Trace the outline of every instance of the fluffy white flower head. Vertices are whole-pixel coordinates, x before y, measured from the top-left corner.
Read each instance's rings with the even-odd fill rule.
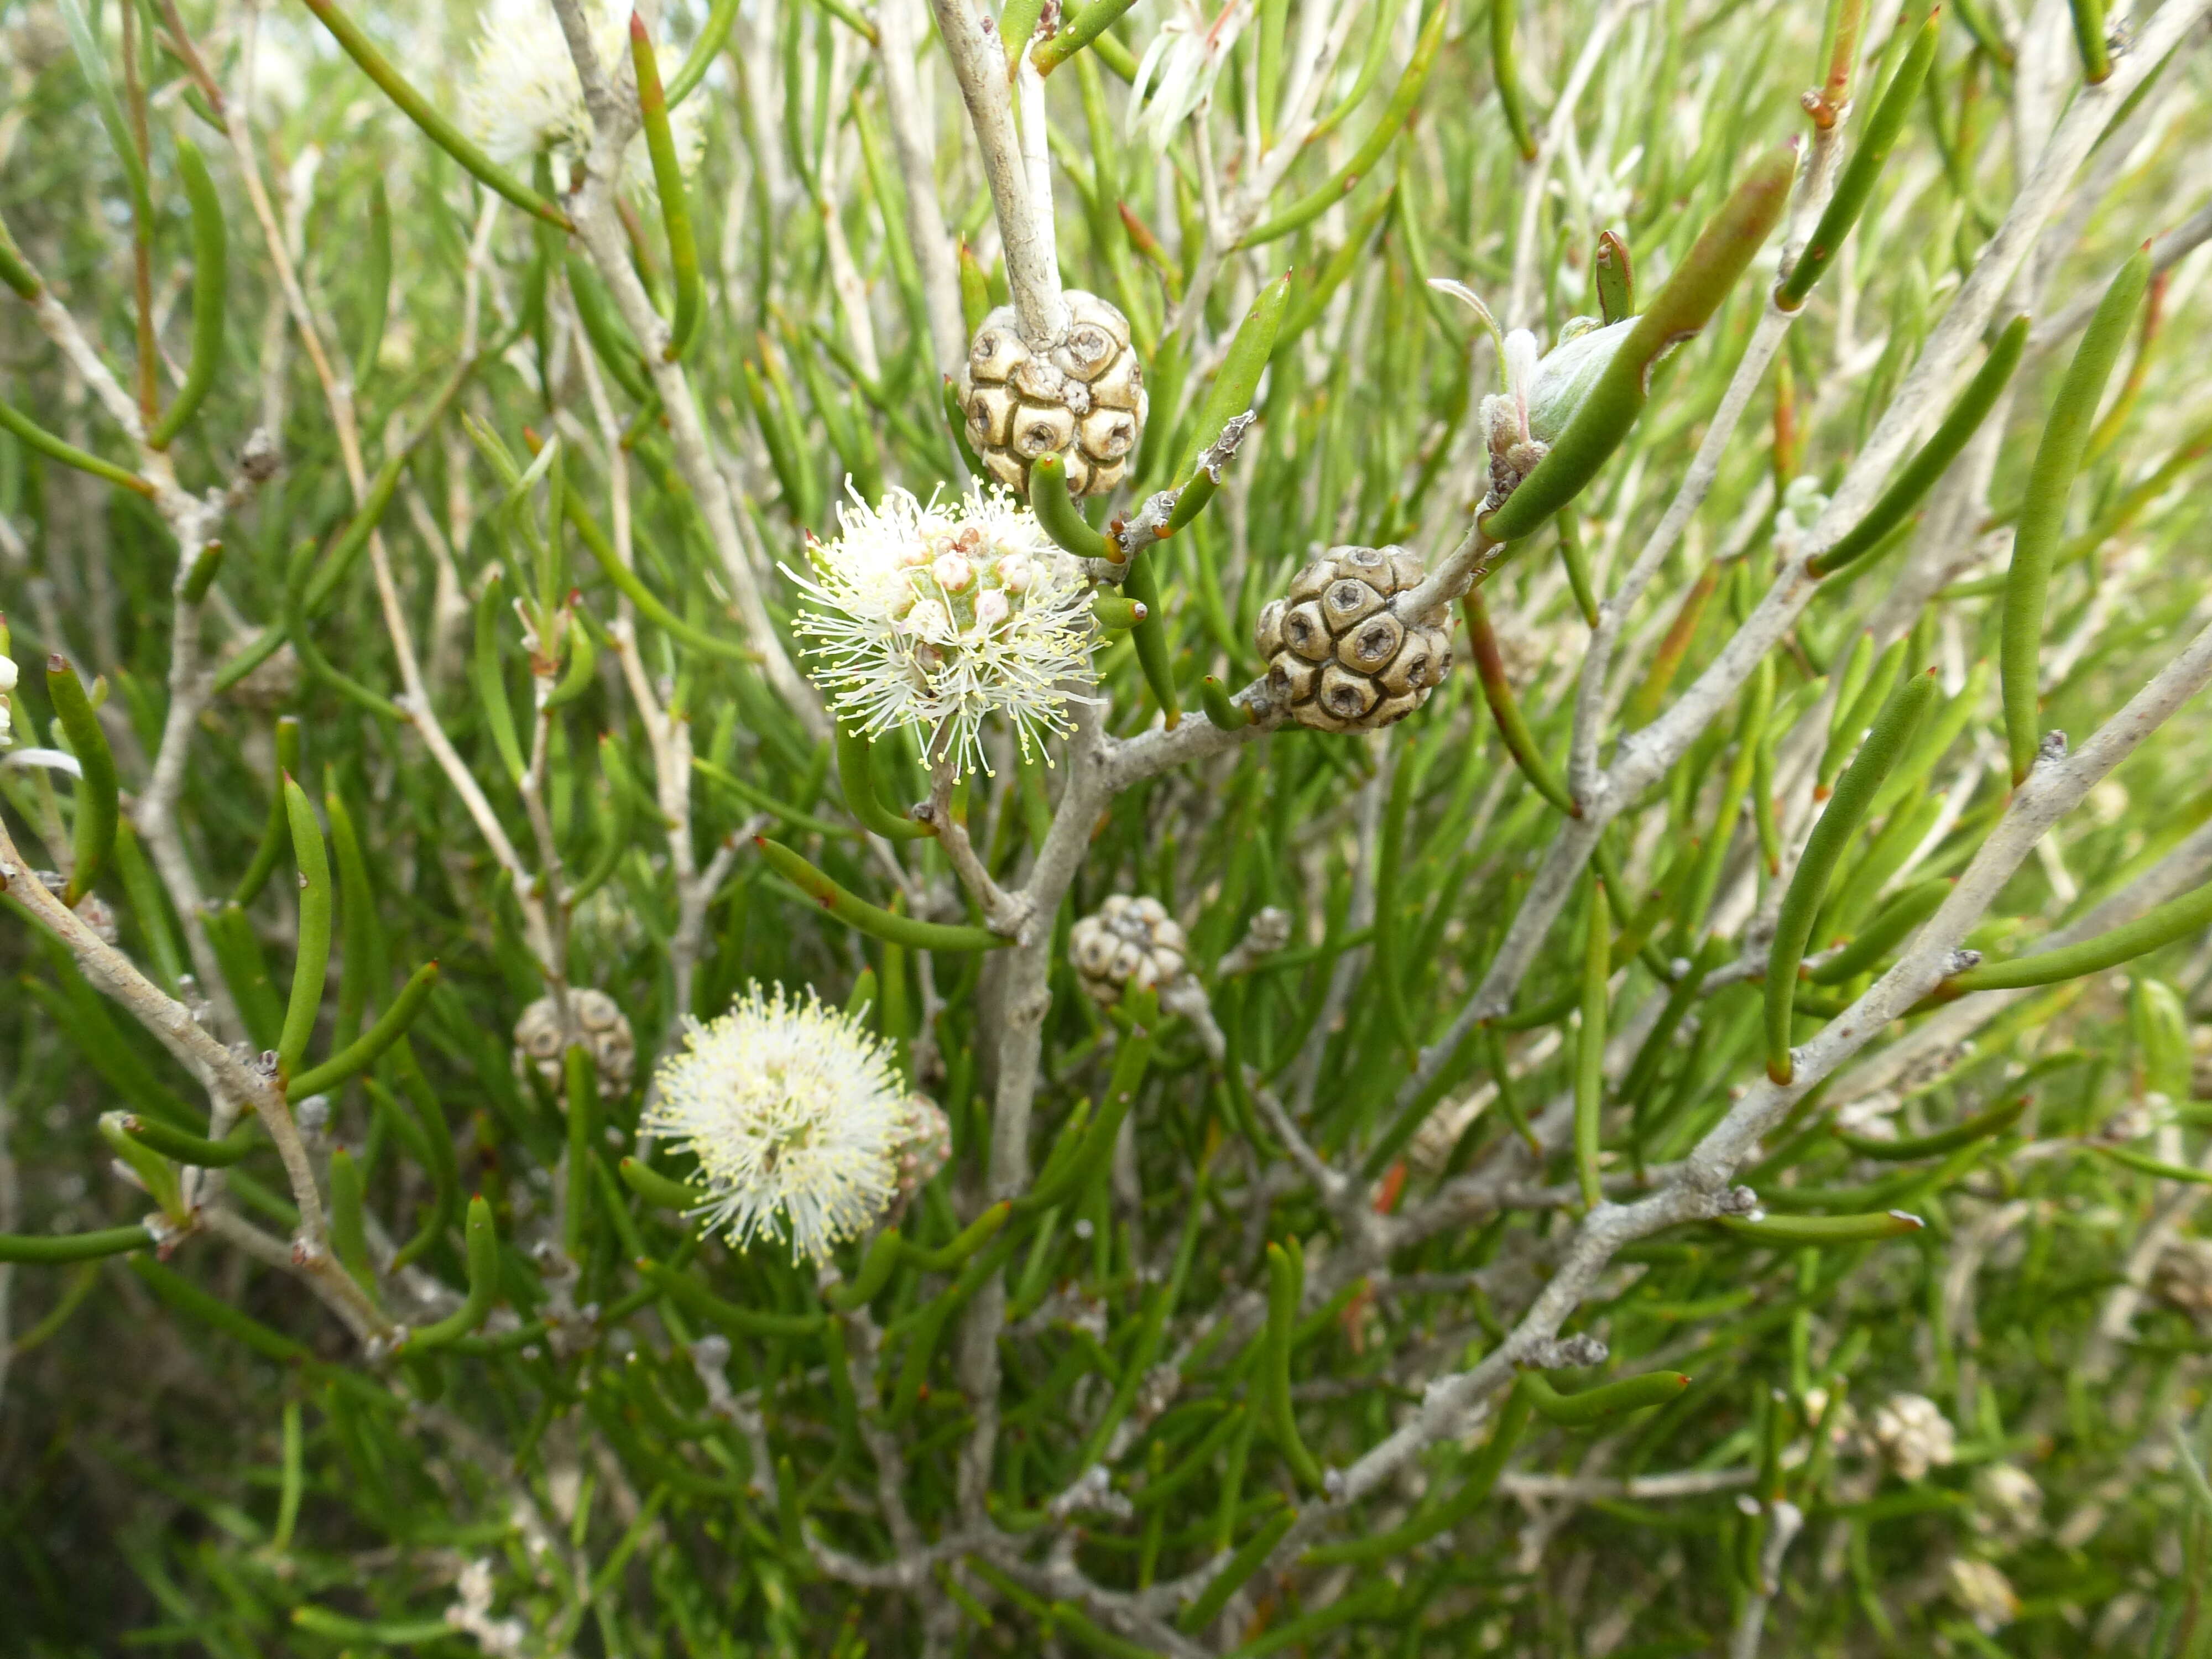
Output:
[[[717,1019],[689,1030],[684,1048],[661,1066],[654,1100],[641,1127],[672,1139],[695,1156],[709,1199],[697,1213],[739,1249],[762,1239],[791,1243],[794,1258],[824,1263],[836,1243],[865,1231],[890,1204],[898,1185],[898,1155],[910,1134],[909,1107],[885,1048],[854,1018],[822,1006],[810,988],[804,1002],[753,986]]]
[[[492,158],[524,174],[542,150],[552,154],[557,185],[566,189],[568,167],[581,159],[592,142],[592,126],[579,76],[556,16],[547,0],[501,0],[488,11],[464,97],[465,126]],[[611,77],[622,73],[629,59],[629,5],[622,0],[586,0],[601,68]],[[695,97],[672,112],[671,123],[680,162],[687,174],[695,167],[704,145],[703,100]],[[623,183],[635,191],[650,191],[653,175],[643,137],[634,137],[624,156]],[[662,62],[664,80],[674,74],[673,62]],[[656,41],[656,49],[666,56],[665,43]]]
[[[18,671],[14,660],[3,654],[0,654],[0,746],[11,742],[11,714],[8,696],[15,689],[18,682]]]
[[[944,752],[959,774],[989,769],[980,737],[985,717],[997,713],[1012,723],[1024,755],[1048,734],[1069,730],[1068,705],[1083,698],[1068,684],[1095,684],[1088,589],[1078,564],[1051,544],[1031,512],[1000,488],[945,502],[895,489],[876,507],[854,498],[839,509],[840,535],[828,544],[810,544],[811,575],[788,571],[810,598],[796,619],[815,678],[848,723],[870,736],[904,726],[919,729],[931,753]]]

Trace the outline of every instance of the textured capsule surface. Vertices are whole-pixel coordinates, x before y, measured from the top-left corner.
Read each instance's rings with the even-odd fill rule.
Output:
[[[1110,302],[1088,292],[1070,289],[1064,294],[1070,324],[1060,341],[1044,352],[1034,351],[1022,337],[1011,305],[991,312],[974,337],[957,388],[970,442],[993,479],[1026,495],[1030,464],[1047,454],[1065,457],[1067,487],[1077,496],[1106,493],[1121,481],[1143,433],[1149,402],[1126,316]]]
[[[1372,730],[1391,724],[1419,706],[1449,672],[1453,658],[1448,630],[1435,622],[1413,622],[1397,613],[1392,601],[1418,586],[1425,572],[1419,556],[1402,548],[1334,547],[1297,572],[1284,596],[1262,608],[1256,631],[1258,647],[1267,662],[1269,697],[1303,725],[1326,731]]]
[[[570,992],[578,1040],[593,1058],[598,1088],[603,1098],[612,1099],[627,1095],[635,1073],[635,1042],[630,1024],[613,999],[602,991],[586,988]],[[559,1091],[562,1080],[563,1024],[556,1000],[549,994],[526,1006],[514,1030],[514,1060],[519,1076],[526,1066],[534,1068],[549,1087]]]
[[[1097,1001],[1109,1005],[1117,1001],[1127,988],[1152,989],[1167,986],[1182,975],[1188,947],[1184,931],[1157,899],[1115,893],[1107,898],[1096,914],[1079,919],[1070,932],[1068,954],[1085,990]]]

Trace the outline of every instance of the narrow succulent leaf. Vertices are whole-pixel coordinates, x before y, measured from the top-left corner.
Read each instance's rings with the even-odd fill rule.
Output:
[[[1519,1384],[1526,1389],[1534,1411],[1547,1421],[1564,1427],[1587,1427],[1624,1413],[1672,1402],[1691,1384],[1690,1376],[1668,1370],[1641,1374],[1571,1394],[1562,1394],[1539,1371],[1522,1372]]]
[[[485,185],[529,213],[564,231],[574,228],[559,208],[496,163],[435,107],[391,63],[355,21],[331,0],[302,0],[357,65],[424,134]]]
[[[94,884],[110,859],[119,823],[119,777],[106,734],[74,667],[62,655],[50,655],[46,669],[47,692],[58,725],[79,766],[71,835],[71,865],[63,901],[72,907],[93,890]]]
[[[1972,968],[1946,980],[1942,990],[1948,996],[1984,990],[2020,988],[2056,983],[2111,969],[2192,934],[2212,922],[2212,884],[2154,907],[2136,920],[2071,945]]]
[[[2001,670],[2008,748],[2014,786],[2024,781],[2036,757],[2040,738],[2040,674],[2045,606],[2053,560],[2064,530],[2066,508],[2106,380],[2125,343],[2150,276],[2150,258],[2147,246],[2124,263],[2107,289],[2061,382],[2031,467],[2003,595]]]
[[[1249,709],[1235,701],[1216,677],[1209,675],[1203,678],[1200,684],[1201,703],[1209,721],[1224,732],[1240,730],[1251,723],[1253,716]]]
[[[836,767],[848,811],[869,830],[892,841],[914,841],[934,837],[935,828],[885,806],[876,792],[870,738],[841,720],[834,724],[833,735]]]
[[[665,86],[665,104],[671,112],[680,105],[701,83],[726,45],[739,8],[739,0],[713,0],[707,17],[678,70]],[[742,77],[733,77],[738,97],[744,96]]]
[[[1517,150],[1523,161],[1534,161],[1539,152],[1528,115],[1519,71],[1516,33],[1518,14],[1517,0],[1493,0],[1490,13],[1490,43],[1492,73],[1501,110]]]
[[[222,365],[228,304],[227,234],[219,196],[198,148],[180,135],[176,143],[178,165],[190,210],[193,250],[192,332],[185,379],[173,402],[147,436],[148,447],[164,450],[195,416],[214,386]]]
[[[5,402],[0,400],[0,428],[11,434],[28,447],[48,459],[97,477],[114,485],[149,497],[156,494],[153,485],[131,471],[70,444],[40,427],[27,415]]]
[[[1936,877],[1917,884],[1893,896],[1842,947],[1805,975],[1809,982],[1824,985],[1842,984],[1874,968],[1933,915],[1953,889],[1952,880]]]
[[[105,50],[80,0],[57,0],[73,53],[93,100],[94,107],[126,179],[138,224],[150,227],[154,217],[149,178],[108,67]]]
[[[1180,724],[1181,711],[1171,663],[1153,550],[1148,550],[1132,556],[1122,584],[1124,595],[1144,610],[1144,617],[1133,623],[1131,633],[1141,671],[1170,730]]]
[[[652,40],[641,16],[633,11],[629,26],[631,51],[639,95],[640,111],[676,284],[676,307],[670,336],[662,355],[672,362],[685,357],[695,340],[704,313],[704,283],[689,208],[687,189],[671,125],[668,100],[662,85]]]
[[[0,283],[3,283],[27,302],[35,302],[43,291],[44,283],[25,258],[3,222],[0,222]]]
[[[332,940],[333,889],[327,846],[308,798],[295,780],[287,776],[284,785],[286,811],[299,886],[295,972],[278,1048],[280,1071],[288,1079],[299,1071],[319,1017]]]
[[[2157,1179],[2190,1184],[2212,1186],[2212,1171],[2161,1159],[2130,1148],[2099,1142],[2090,1142],[2092,1149],[2126,1168]]]
[[[1201,457],[1235,418],[1250,408],[1279,338],[1290,299],[1291,273],[1287,271],[1262,288],[1237,328],[1222,362],[1193,419],[1192,439],[1174,474],[1176,488],[1185,488],[1194,483]]]
[[[133,1225],[78,1233],[47,1234],[0,1234],[0,1262],[33,1265],[58,1265],[92,1261],[152,1248],[157,1243],[144,1225]]]
[[[1054,543],[1069,554],[1085,559],[1110,560],[1115,555],[1105,537],[1085,522],[1077,508],[1067,485],[1065,458],[1056,453],[1038,457],[1030,466],[1029,501],[1040,525]]]
[[[1593,280],[1599,302],[1601,324],[1608,325],[1634,315],[1634,284],[1632,264],[1626,240],[1609,228],[1600,233],[1592,258]]]
[[[1785,311],[1794,311],[1802,306],[1814,284],[1830,265],[1865,210],[1891,153],[1907,125],[1936,52],[1941,10],[1932,12],[1917,33],[1905,56],[1877,101],[1797,262],[1775,289],[1775,303]]]
[[[787,847],[763,836],[754,839],[773,869],[832,916],[864,933],[910,948],[945,951],[979,951],[1002,948],[1015,942],[1012,938],[977,927],[927,922],[896,914],[861,900]]]
[[[1949,1154],[1976,1142],[2003,1133],[2018,1122],[2030,1103],[2028,1097],[2022,1094],[1946,1129],[1922,1135],[1882,1140],[1837,1129],[1835,1138],[1855,1155],[1882,1162],[1905,1162]]]
[[[2027,343],[2030,319],[2024,313],[2014,318],[1993,344],[1983,365],[1929,439],[1899,471],[1888,489],[1858,523],[1807,563],[1814,576],[1826,576],[1846,569],[1871,553],[1906,519],[1961,452],[1994,407],[2020,361]]]
[[[1217,1618],[1230,1599],[1254,1575],[1298,1518],[1296,1508],[1285,1506],[1261,1525],[1182,1613],[1176,1623],[1187,1635],[1203,1631]]]
[[[228,1168],[243,1160],[258,1145],[258,1137],[247,1127],[219,1141],[188,1133],[160,1120],[128,1114],[121,1121],[122,1131],[155,1152],[179,1164],[205,1168]]]
[[[461,1304],[444,1318],[409,1332],[402,1353],[421,1352],[445,1346],[477,1329],[489,1316],[499,1293],[500,1264],[498,1241],[490,1206],[481,1194],[470,1200],[465,1226],[465,1249],[468,1289]]]
[[[1932,671],[1911,675],[1887,696],[1865,740],[1844,770],[1811,834],[1784,897],[1770,948],[1765,982],[1766,1060],[1768,1074],[1775,1082],[1787,1084],[1792,1078],[1792,1016],[1799,970],[1811,932],[1836,866],[1860,826],[1873,796],[1910,740],[1936,691]]]
[[[1267,1321],[1262,1338],[1261,1385],[1264,1395],[1263,1408],[1277,1446],[1304,1487],[1310,1491],[1319,1490],[1322,1479],[1320,1465],[1304,1444],[1297,1427],[1289,1378],[1291,1328],[1297,1311],[1304,1285],[1303,1260],[1294,1238],[1288,1248],[1271,1243],[1265,1251],[1268,1273]]]
[[[319,1065],[299,1073],[290,1082],[291,1092],[299,1097],[329,1091],[368,1070],[409,1030],[440,980],[440,965],[434,960],[417,969],[383,1013],[352,1042]]]
[[[1430,0],[1428,15],[1401,80],[1374,127],[1354,152],[1330,179],[1242,237],[1234,246],[1239,251],[1261,246],[1304,228],[1345,198],[1373,169],[1408,121],[1443,43],[1449,8],[1442,0]]]
[[[1608,983],[1611,972],[1612,925],[1602,884],[1593,879],[1589,887],[1581,996],[1582,1023],[1577,1035],[1574,1079],[1576,1168],[1583,1208],[1593,1211],[1602,1200],[1600,1162],[1601,1112],[1605,1103],[1604,1054],[1609,1002]]]
[[[1041,76],[1049,76],[1054,70],[1085,47],[1100,45],[1106,40],[1106,31],[1133,7],[1135,0],[1091,0],[1077,15],[1074,21],[1060,29],[1051,40],[1041,43],[1030,52],[1030,60]]]
[[[1877,1242],[1921,1231],[1926,1224],[1921,1218],[1900,1210],[1860,1215],[1798,1215],[1719,1218],[1717,1223],[1723,1230],[1750,1243],[1781,1248],[1820,1247]]]
[[[2085,82],[2094,86],[2109,78],[2112,67],[2111,50],[2107,39],[2106,9],[2102,0],[2069,0],[2074,36],[2081,61]]]

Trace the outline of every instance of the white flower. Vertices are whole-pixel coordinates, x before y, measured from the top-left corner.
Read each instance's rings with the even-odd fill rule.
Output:
[[[912,1109],[891,1064],[890,1051],[853,1018],[823,1006],[810,989],[804,1002],[787,1000],[780,988],[764,996],[757,986],[749,988],[722,1017],[688,1032],[684,1049],[663,1065],[641,1128],[669,1138],[696,1158],[708,1201],[697,1213],[739,1249],[762,1239],[791,1242],[794,1257],[824,1263],[836,1243],[864,1231],[889,1206],[898,1189],[900,1155],[915,1133]]]
[[[540,152],[551,153],[558,189],[567,188],[566,169],[581,160],[592,138],[592,125],[565,37],[548,0],[502,0],[488,12],[463,100],[465,128],[496,161],[526,173]],[[621,75],[630,56],[629,5],[613,0],[592,0],[588,12],[599,63],[611,79]],[[704,144],[704,99],[693,98],[672,112],[671,123],[680,163],[687,173],[695,167]],[[633,139],[624,156],[623,182],[634,190],[649,191],[653,182],[649,159],[641,134]],[[674,74],[673,62],[661,63],[664,81]]]
[[[5,654],[0,654],[0,746],[11,742],[11,714],[9,696],[15,689],[18,682],[18,671],[15,663]]]
[[[811,575],[787,570],[810,599],[795,620],[815,677],[845,720],[869,736],[906,726],[921,732],[930,752],[947,755],[958,775],[988,768],[980,736],[985,717],[1000,714],[1012,725],[1024,756],[1048,734],[1069,730],[1068,707],[1095,680],[1088,588],[1078,563],[1051,544],[1031,512],[1000,488],[947,502],[895,489],[874,507],[854,498],[839,509],[840,533],[832,543],[809,545]]]

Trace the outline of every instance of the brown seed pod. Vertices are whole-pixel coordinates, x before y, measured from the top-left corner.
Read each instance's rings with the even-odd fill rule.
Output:
[[[1303,725],[1329,731],[1379,729],[1417,708],[1449,672],[1453,659],[1448,629],[1443,618],[1415,622],[1398,614],[1394,601],[1419,585],[1425,572],[1419,556],[1404,549],[1340,546],[1305,566],[1294,576],[1284,598],[1271,601],[1261,611],[1256,632],[1258,647],[1267,660],[1270,697]]]
[[[635,1045],[631,1026],[618,1006],[605,993],[593,988],[570,992],[579,1039],[592,1055],[601,1097],[610,1100],[627,1095],[635,1073]],[[519,1077],[526,1066],[533,1066],[544,1082],[558,1094],[562,1084],[563,1029],[560,1012],[553,996],[537,999],[526,1008],[514,1029],[514,1060]]]
[[[1026,495],[1030,463],[1049,453],[1066,457],[1067,488],[1077,496],[1106,493],[1121,482],[1142,434],[1149,403],[1127,319],[1115,306],[1091,293],[1070,289],[1063,295],[1070,325],[1060,341],[1043,353],[1034,352],[1020,336],[1013,307],[1002,306],[988,315],[974,338],[957,386],[969,440],[990,475],[1004,486]]]

